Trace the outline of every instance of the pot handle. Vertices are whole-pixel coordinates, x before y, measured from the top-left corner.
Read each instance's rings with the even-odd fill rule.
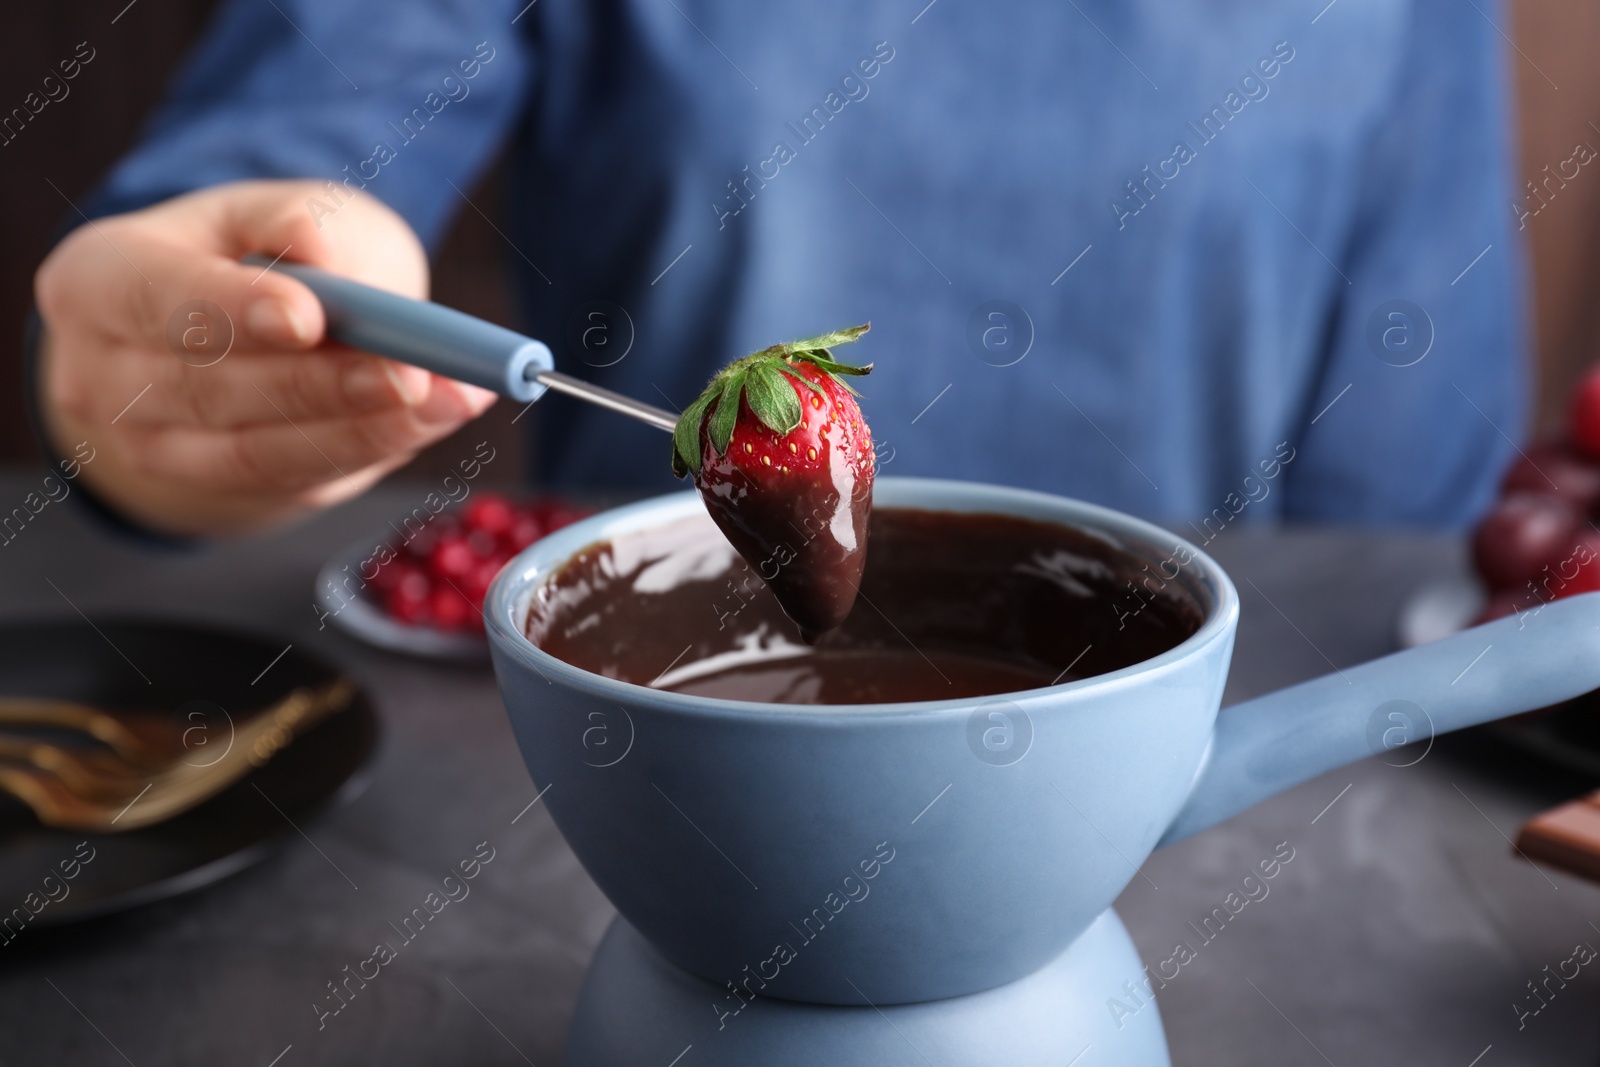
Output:
[[[1600,687],[1600,592],[1547,603],[1537,608],[1223,709],[1218,717],[1211,746],[1185,804],[1157,846],[1169,844],[1218,823],[1275,794],[1332,769],[1391,748],[1395,740],[1420,747],[1436,735],[1557,703]]]

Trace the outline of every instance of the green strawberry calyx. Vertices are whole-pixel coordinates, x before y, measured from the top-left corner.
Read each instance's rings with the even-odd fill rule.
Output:
[[[712,412],[708,436],[715,455],[725,455],[737,420],[741,396],[761,423],[781,436],[801,425],[804,415],[799,397],[788,381],[794,381],[821,395],[822,388],[795,370],[795,364],[808,363],[825,372],[854,397],[859,395],[842,376],[868,375],[873,365],[850,365],[833,360],[831,348],[857,340],[871,328],[868,323],[812,338],[773,346],[734,361],[714,375],[698,398],[682,413],[673,433],[672,469],[679,478],[688,473],[699,474],[702,458],[700,435],[708,410]]]

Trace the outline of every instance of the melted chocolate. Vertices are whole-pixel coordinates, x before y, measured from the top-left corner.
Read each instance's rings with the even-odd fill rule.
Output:
[[[1013,692],[1119,669],[1165,652],[1196,632],[1205,614],[1200,595],[1186,575],[1164,581],[1157,565],[1083,530],[1004,516],[879,508],[874,512],[858,610],[814,647],[807,644],[766,585],[711,524],[697,518],[591,545],[565,564],[535,591],[527,622],[528,637],[545,651],[596,674],[685,693],[777,703],[850,704],[957,698]]]

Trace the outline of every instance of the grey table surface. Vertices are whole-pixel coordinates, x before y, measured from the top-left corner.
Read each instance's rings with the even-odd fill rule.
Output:
[[[558,1064],[585,967],[613,913],[536,804],[488,669],[437,666],[375,651],[318,624],[310,600],[315,569],[332,552],[419,503],[428,487],[389,486],[290,531],[201,553],[160,555],[117,542],[53,504],[0,551],[0,604],[7,619],[140,613],[250,627],[342,664],[374,695],[386,727],[372,787],[354,803],[301,828],[266,862],[199,893],[72,928],[28,931],[0,952],[0,1065]],[[1578,941],[1600,942],[1600,887],[1531,865],[1513,855],[1507,839],[1526,816],[1573,795],[1585,784],[1501,754],[1440,748],[1404,770],[1370,760],[1312,781],[1154,856],[1117,903],[1146,962],[1158,962],[1282,841],[1296,851],[1265,899],[1252,903],[1159,994],[1176,1065],[1387,1064],[1593,1064],[1600,1060],[1600,981],[1589,968],[1520,1028],[1514,1005],[1543,967],[1567,959]],[[1240,699],[1392,651],[1396,610],[1418,585],[1461,567],[1459,546],[1443,538],[1318,530],[1259,531],[1227,529],[1210,548],[1240,582],[1244,614],[1227,698]],[[320,1030],[314,1001],[483,841],[496,851],[467,899],[453,905]],[[21,502],[34,478],[0,477],[0,503]]]

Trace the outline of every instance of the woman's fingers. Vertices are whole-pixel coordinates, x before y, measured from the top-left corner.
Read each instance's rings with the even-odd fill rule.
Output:
[[[206,492],[296,494],[326,482],[345,481],[378,465],[398,465],[426,446],[447,436],[484,409],[480,401],[450,396],[436,407],[392,409],[358,416],[302,422],[285,418],[221,430],[173,424],[143,428],[139,434],[140,468]],[[455,392],[447,386],[440,394]]]
[[[93,439],[101,457],[84,474],[91,488],[115,507],[147,524],[183,533],[239,533],[346,498],[491,406],[495,395],[405,365],[325,343],[325,313],[309,288],[284,274],[239,261],[246,254],[306,263],[414,298],[427,295],[427,265],[421,246],[403,219],[371,197],[347,198],[334,224],[321,229],[304,206],[322,187],[310,182],[260,181],[217,186],[129,214],[99,220],[68,235],[41,267],[34,280],[45,336],[40,366],[41,415],[55,443]]]

